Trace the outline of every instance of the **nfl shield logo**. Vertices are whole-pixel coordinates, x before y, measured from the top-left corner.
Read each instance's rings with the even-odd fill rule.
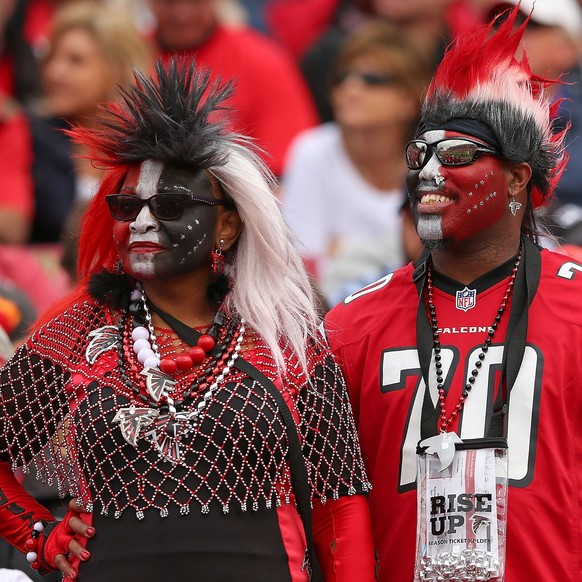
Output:
[[[467,311],[475,306],[476,302],[476,290],[466,288],[456,292],[456,308],[460,310]]]

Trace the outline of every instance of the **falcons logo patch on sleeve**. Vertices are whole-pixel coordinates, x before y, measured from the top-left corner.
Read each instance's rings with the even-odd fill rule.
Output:
[[[116,326],[105,326],[89,332],[89,338],[92,338],[89,343],[86,350],[86,359],[89,364],[94,364],[98,357],[104,352],[117,347],[119,342],[119,331]]]

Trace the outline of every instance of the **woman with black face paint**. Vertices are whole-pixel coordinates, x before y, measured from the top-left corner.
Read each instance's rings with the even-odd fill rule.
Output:
[[[89,581],[230,580],[373,580],[373,554],[365,493],[369,490],[343,379],[316,329],[319,323],[308,278],[292,245],[271,189],[273,182],[243,137],[227,133],[219,121],[222,101],[232,92],[230,85],[209,85],[207,75],[175,60],[166,69],[160,64],[151,78],[138,72],[120,107],[104,110],[97,129],[73,128],[71,135],[96,153],[95,161],[110,170],[86,214],[79,248],[80,283],[75,292],[39,322],[30,337],[0,372],[0,534],[26,553],[33,569],[60,569],[68,579]],[[40,479],[56,481],[63,496],[72,497],[66,518],[60,523],[20,488],[10,469],[34,465]]]

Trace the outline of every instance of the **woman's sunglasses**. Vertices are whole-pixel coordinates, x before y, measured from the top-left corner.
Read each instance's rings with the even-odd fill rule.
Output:
[[[431,158],[433,153],[437,156],[438,160],[445,166],[461,166],[470,164],[475,162],[477,156],[481,154],[486,154],[501,155],[493,149],[485,147],[484,144],[467,139],[450,138],[446,138],[433,143],[429,143],[423,140],[416,139],[411,141],[406,145],[405,152],[408,168],[412,170],[418,170],[424,167]]]
[[[120,221],[131,221],[135,220],[141,211],[144,205],[148,206],[153,216],[158,219],[166,221],[175,220],[181,217],[185,209],[200,203],[210,205],[222,205],[226,202],[222,200],[189,194],[173,193],[163,193],[154,195],[147,199],[143,199],[135,195],[123,194],[111,194],[106,196],[106,201],[109,207],[110,212],[114,219]]]
[[[371,71],[361,71],[354,69],[344,69],[339,71],[333,76],[333,85],[341,85],[349,79],[357,79],[365,85],[378,87],[383,86],[387,86],[395,84],[397,81],[396,77],[390,74]]]

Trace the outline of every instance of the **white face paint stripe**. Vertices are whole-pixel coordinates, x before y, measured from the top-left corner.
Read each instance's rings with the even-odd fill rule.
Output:
[[[164,166],[162,162],[151,160],[146,160],[141,164],[138,181],[136,188],[136,193],[140,199],[147,199],[156,194],[158,189],[158,185]],[[130,243],[140,241],[159,242],[159,233],[157,228],[150,228],[153,222],[158,225],[157,219],[151,215],[148,207],[144,206],[139,214],[136,218],[130,225],[131,236],[130,237]],[[131,254],[130,260],[133,271],[137,274],[151,276],[155,270],[152,256],[148,254],[143,254],[135,255]]]
[[[419,174],[419,179],[421,180],[432,181],[439,172],[441,164],[437,157],[433,155],[425,166],[421,170]],[[426,133],[424,137],[425,141],[432,143],[445,138],[445,130],[433,130]]]
[[[149,198],[157,193],[157,188],[164,166],[161,161],[147,160],[141,164],[139,177],[136,192],[140,198],[145,199]]]
[[[136,192],[139,198],[144,199],[148,199],[157,193],[159,180],[164,167],[162,162],[150,160],[146,160],[141,164],[138,182],[136,188]],[[151,213],[148,207],[144,206],[132,224],[134,229],[140,232],[145,232],[153,221],[157,225],[157,220]]]
[[[442,240],[443,236],[442,227],[442,217],[437,215],[423,215],[419,217],[417,228],[417,233],[422,240],[429,241],[435,241]]]

